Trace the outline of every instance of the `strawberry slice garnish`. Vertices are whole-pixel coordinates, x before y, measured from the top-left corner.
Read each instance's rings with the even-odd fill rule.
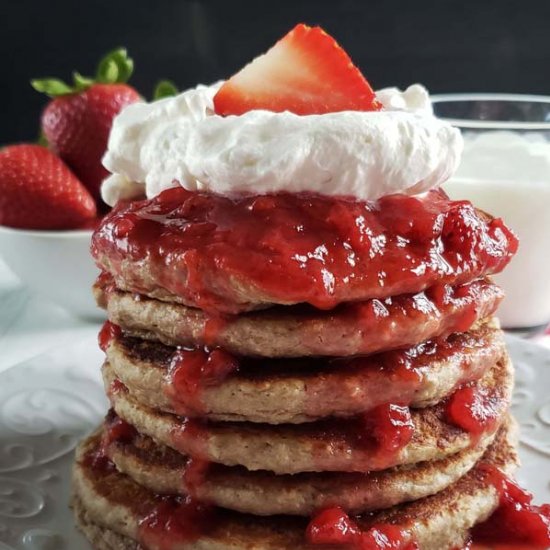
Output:
[[[346,53],[333,38],[320,28],[299,24],[263,55],[259,56],[223,84],[214,98],[215,112],[220,115],[239,115],[254,109],[262,109],[276,112],[289,111],[299,115],[318,114],[348,110],[365,111],[381,110],[381,106],[368,82]]]

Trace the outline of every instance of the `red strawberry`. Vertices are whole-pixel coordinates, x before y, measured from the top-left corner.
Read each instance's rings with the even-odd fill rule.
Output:
[[[101,160],[106,150],[113,119],[124,106],[138,101],[140,97],[136,90],[124,83],[132,74],[133,62],[127,57],[125,49],[113,51],[101,61],[95,80],[83,77],[77,73],[74,74],[75,83],[72,88],[61,81],[53,79],[34,80],[32,84],[34,88],[54,98],[47,106],[42,115],[42,131],[52,149],[67,163],[97,200],[100,196],[100,186],[103,180],[109,173],[102,165]]]
[[[258,57],[227,81],[214,96],[215,113],[222,115],[239,115],[254,109],[263,109],[276,112],[289,111],[301,115],[353,110],[367,111],[380,110],[381,106],[375,98],[375,93],[358,68],[354,66],[350,58],[334,39],[319,27],[310,27],[300,23],[265,54]]]
[[[94,219],[97,213],[95,202],[88,191],[60,158],[43,146],[31,144],[19,144],[0,149],[0,224],[16,228],[37,229],[67,229],[80,227]]]

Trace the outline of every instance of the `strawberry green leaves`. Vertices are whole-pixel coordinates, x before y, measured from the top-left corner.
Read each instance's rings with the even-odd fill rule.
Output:
[[[65,95],[73,92],[73,89],[61,80],[53,78],[46,78],[44,79],[37,79],[31,80],[31,84],[34,89],[51,97],[57,97],[55,96]]]
[[[166,80],[160,80],[156,85],[153,92],[153,101],[177,95],[179,92],[177,87],[172,81]]]
[[[104,57],[100,61],[94,78],[86,77],[75,71],[73,74],[73,84],[69,85],[60,79],[54,78],[49,78],[35,79],[31,80],[31,84],[34,89],[51,97],[57,97],[80,92],[87,89],[96,83],[107,84],[123,83],[127,82],[132,74],[134,66],[133,59],[129,57],[125,48],[118,48],[111,51]]]
[[[133,58],[128,57],[126,48],[118,48],[109,53],[100,61],[96,75],[96,82],[107,84],[118,83],[126,83],[132,74],[134,66]]]

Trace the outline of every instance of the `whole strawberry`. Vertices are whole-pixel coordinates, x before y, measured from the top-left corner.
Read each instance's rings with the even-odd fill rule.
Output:
[[[97,216],[96,204],[89,192],[59,157],[43,146],[32,144],[20,144],[6,147],[0,150],[0,225],[29,229],[71,229],[84,226]]]
[[[100,201],[100,187],[103,180],[109,174],[100,162],[106,150],[113,119],[124,106],[140,100],[140,96],[136,90],[125,83],[133,72],[133,62],[127,55],[125,49],[116,49],[100,61],[95,79],[83,77],[78,73],[74,73],[74,83],[72,87],[57,79],[43,79],[33,80],[31,84],[37,90],[54,98],[44,110],[41,121],[42,131],[49,145],[69,166],[89,190],[96,200]]]

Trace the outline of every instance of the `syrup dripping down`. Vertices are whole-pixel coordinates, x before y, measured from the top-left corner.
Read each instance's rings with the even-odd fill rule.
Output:
[[[175,412],[180,415],[196,415],[204,412],[203,393],[210,387],[219,385],[229,376],[238,371],[239,363],[232,355],[218,348],[211,351],[207,349],[178,349],[172,356],[165,378],[163,388],[165,393],[168,397]]]

